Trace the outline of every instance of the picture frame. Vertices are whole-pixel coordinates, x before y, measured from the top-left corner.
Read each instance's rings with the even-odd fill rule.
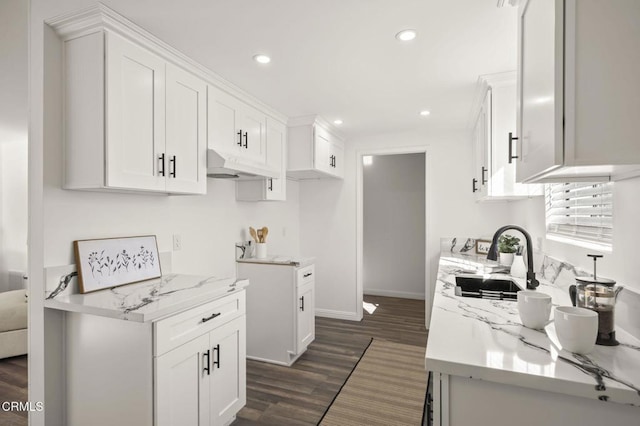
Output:
[[[158,278],[162,275],[156,237],[155,235],[84,240],[77,240],[73,242],[78,276],[79,289],[82,294]]]
[[[478,239],[475,244],[475,250],[476,254],[488,254],[492,242],[488,240],[484,240]]]

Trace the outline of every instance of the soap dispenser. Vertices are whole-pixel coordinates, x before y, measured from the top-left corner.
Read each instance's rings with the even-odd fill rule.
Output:
[[[525,278],[526,276],[527,269],[524,262],[522,253],[523,251],[523,247],[519,245],[515,254],[513,262],[511,266],[510,273],[513,277],[520,278]]]

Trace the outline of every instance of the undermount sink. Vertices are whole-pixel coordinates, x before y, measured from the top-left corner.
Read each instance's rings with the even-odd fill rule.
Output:
[[[522,288],[512,280],[508,278],[500,278],[490,275],[468,274],[460,274],[455,277],[456,281],[455,295],[458,296],[480,298],[496,300],[517,300],[517,294]]]

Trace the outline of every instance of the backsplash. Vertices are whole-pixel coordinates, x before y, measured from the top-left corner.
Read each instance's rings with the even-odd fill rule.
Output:
[[[539,252],[534,254],[534,268],[538,278],[544,279],[568,292],[569,286],[575,283],[575,276],[590,276],[591,272],[585,271],[565,262]],[[617,299],[615,316],[616,326],[630,333],[636,338],[640,338],[640,294],[618,282],[617,285],[624,287]],[[476,238],[460,237],[446,237],[441,239],[441,252],[451,252],[476,256],[484,256],[476,253]]]

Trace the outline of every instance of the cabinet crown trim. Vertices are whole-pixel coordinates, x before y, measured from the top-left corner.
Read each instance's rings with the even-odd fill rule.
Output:
[[[166,60],[192,73],[212,85],[234,96],[244,102],[252,105],[260,110],[284,123],[288,122],[287,117],[230,82],[226,80],[216,73],[190,58],[141,27],[100,2],[95,5],[45,20],[45,23],[49,26],[60,36],[63,41],[69,40],[99,31],[106,30],[114,32],[152,51]]]
[[[341,141],[344,141],[344,136],[333,125],[323,118],[321,116],[313,114],[314,115],[308,115],[290,118],[287,122],[287,126],[290,127],[307,126],[311,125],[318,124],[330,133]]]
[[[467,127],[470,131],[473,131],[480,109],[487,91],[492,87],[497,87],[515,84],[517,77],[517,72],[514,70],[504,72],[480,75],[477,81],[475,94],[469,116]]]

